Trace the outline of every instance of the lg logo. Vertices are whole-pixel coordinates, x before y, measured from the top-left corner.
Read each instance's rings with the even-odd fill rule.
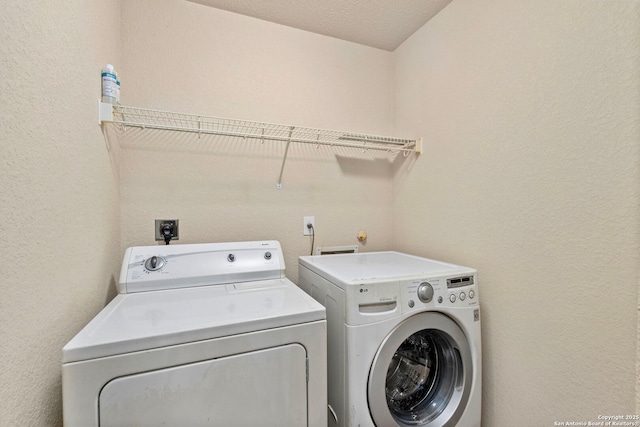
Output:
[[[368,289],[366,288],[360,288],[359,292],[362,293],[368,292]]]

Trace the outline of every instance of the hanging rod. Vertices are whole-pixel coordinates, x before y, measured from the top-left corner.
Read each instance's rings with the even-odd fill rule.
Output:
[[[319,129],[244,120],[214,117],[172,112],[104,103],[99,100],[99,123],[106,122],[112,122],[127,127],[133,127],[238,137],[252,139],[304,143],[316,145],[324,145],[386,151],[390,152],[421,153],[421,139],[407,139]]]

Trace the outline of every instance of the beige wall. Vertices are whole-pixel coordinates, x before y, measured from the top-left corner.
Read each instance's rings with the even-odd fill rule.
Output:
[[[473,266],[479,269],[483,323],[484,389],[483,426],[551,426],[556,421],[597,421],[597,415],[635,414],[637,310],[639,277],[640,189],[640,2],[630,1],[564,1],[455,0],[396,51],[396,113],[398,130],[425,137],[425,153],[415,162],[397,167],[394,184],[394,248]]]
[[[2,262],[2,291],[0,299],[0,385],[0,426],[41,426],[61,424],[61,348],[115,293],[115,282],[120,260],[119,200],[116,169],[112,163],[117,157],[108,150],[96,119],[96,103],[100,93],[100,69],[106,62],[119,61],[119,1],[69,1],[43,6],[39,2],[2,1],[0,10],[0,137],[2,152],[0,159],[0,217],[3,221],[0,254]]]
[[[128,1],[123,4],[122,104],[191,113],[350,131],[391,134],[393,115],[393,70],[391,53],[274,24],[188,2],[186,1]],[[284,170],[282,189],[276,189],[285,143],[229,140],[224,138],[132,129],[120,134],[124,146],[122,176],[122,247],[153,244],[153,221],[157,218],[180,219],[180,243],[266,239],[277,239],[283,244],[288,277],[297,278],[297,256],[309,254],[311,239],[303,236],[303,216],[316,216],[316,245],[357,245],[356,233],[363,228],[369,235],[364,251],[391,247],[392,158],[353,150],[292,144]]]
[[[3,145],[0,214],[5,221],[0,329],[4,367],[0,376],[0,426],[61,424],[60,348],[113,296],[122,250],[130,245],[151,244],[153,218],[180,218],[181,243],[276,238],[284,244],[288,276],[297,277],[296,257],[307,252],[311,241],[302,235],[302,215],[316,215],[318,245],[356,244],[355,233],[364,228],[370,236],[362,250],[397,249],[475,266],[480,271],[484,343],[484,426],[552,425],[553,421],[592,420],[600,413],[634,413],[640,219],[639,86],[639,3],[628,1],[455,1],[393,54],[176,0],[115,2],[94,0],[66,2],[47,9],[16,1],[4,2],[0,12],[0,139]],[[123,104],[350,131],[425,137],[425,153],[417,160],[292,145],[280,190],[276,188],[284,144],[263,144],[132,129],[111,133],[108,146],[96,124],[97,72],[105,62],[114,62],[123,82]]]

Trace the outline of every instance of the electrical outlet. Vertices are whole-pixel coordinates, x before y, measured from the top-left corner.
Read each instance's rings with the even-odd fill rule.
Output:
[[[303,235],[306,235],[305,236],[314,234],[315,232],[315,220],[314,216],[305,216],[303,220]],[[313,233],[312,232],[312,228],[308,228],[308,224],[311,224],[313,228]]]
[[[161,220],[155,219],[155,241],[164,241],[165,239],[163,231],[167,226],[170,234],[170,240],[179,240],[179,220]]]

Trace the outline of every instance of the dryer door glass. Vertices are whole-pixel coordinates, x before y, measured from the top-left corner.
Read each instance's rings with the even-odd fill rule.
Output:
[[[374,360],[369,381],[369,402],[371,413],[377,425],[424,426],[436,426],[455,425],[466,405],[470,394],[472,365],[469,345],[461,329],[453,320],[441,314],[430,312],[408,319],[397,327],[385,340]],[[428,325],[429,329],[422,329]]]

